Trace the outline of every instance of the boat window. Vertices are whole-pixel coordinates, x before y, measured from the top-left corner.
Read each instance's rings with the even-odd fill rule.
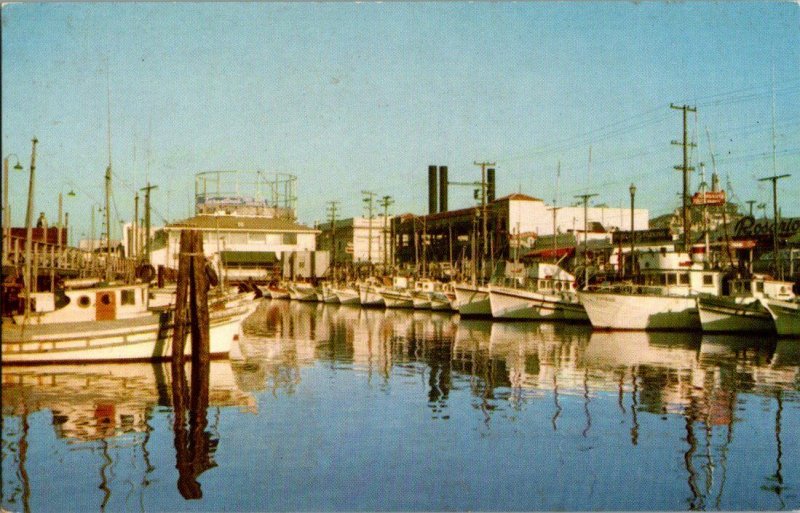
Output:
[[[669,273],[667,276],[667,284],[669,285],[673,285],[677,284],[677,274],[673,273]]]
[[[85,308],[90,306],[91,302],[91,301],[89,297],[84,295],[85,296],[80,296],[77,303],[79,307]]]
[[[121,292],[121,305],[135,305],[135,293],[134,289],[122,289]]]
[[[683,273],[679,274],[679,283],[682,285],[689,285],[690,281],[690,278],[688,273]]]
[[[660,276],[660,285],[666,285],[667,283],[667,276],[663,274],[661,275]]]
[[[283,234],[283,244],[288,245],[292,245],[297,244],[297,234],[295,233],[287,233]]]
[[[711,274],[704,274],[703,277],[703,285],[705,286],[709,286],[713,285],[713,275]]]
[[[764,282],[759,281],[757,282],[756,283],[756,291],[760,293],[763,293],[764,291]]]
[[[100,300],[103,305],[107,305],[111,304],[111,299],[109,294],[103,294],[100,298]]]

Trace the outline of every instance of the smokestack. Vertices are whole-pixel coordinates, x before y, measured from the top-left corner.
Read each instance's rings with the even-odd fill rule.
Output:
[[[491,202],[495,200],[495,168],[487,168],[487,202]]]
[[[439,212],[446,212],[448,209],[448,166],[439,166]]]
[[[433,165],[428,165],[428,177],[429,199],[429,214],[433,214],[437,212],[437,166]]]

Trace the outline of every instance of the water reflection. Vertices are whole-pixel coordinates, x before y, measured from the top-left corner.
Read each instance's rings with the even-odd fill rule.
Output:
[[[760,449],[773,451],[775,472],[765,477],[762,489],[776,494],[781,508],[785,504],[784,469],[782,461],[781,417],[787,395],[798,401],[800,354],[796,342],[765,337],[741,336],[711,336],[692,333],[592,332],[590,328],[559,323],[495,323],[439,313],[397,310],[376,310],[273,302],[255,319],[243,343],[244,362],[236,368],[242,376],[257,370],[250,389],[284,390],[291,394],[303,380],[303,370],[316,364],[364,373],[368,385],[387,390],[411,376],[422,377],[432,420],[450,420],[449,403],[453,391],[467,390],[473,399],[472,406],[487,427],[494,416],[513,417],[513,412],[543,399],[548,406],[547,420],[555,433],[559,431],[566,401],[579,405],[582,418],[577,433],[593,447],[595,414],[608,417],[609,413],[593,403],[598,396],[610,396],[632,448],[639,445],[642,436],[653,436],[652,420],[642,424],[643,413],[657,419],[679,418],[683,426],[674,443],[681,445],[688,509],[720,508],[727,487],[729,455],[743,393],[762,397],[763,407],[774,415],[774,447]]]
[[[566,324],[466,320],[446,313],[371,309],[277,301],[265,302],[245,324],[239,359],[184,373],[165,364],[3,368],[3,444],[2,507],[11,510],[42,510],[52,487],[88,495],[74,509],[176,510],[190,506],[204,510],[507,509],[776,509],[798,507],[800,350],[796,341],[757,337],[709,336],[685,333],[608,333]],[[82,471],[74,483],[65,483],[63,475],[78,464]],[[201,387],[206,372],[210,387]]]
[[[150,484],[155,470],[149,445],[153,431],[152,418],[159,410],[172,409],[175,413],[175,435],[178,470],[183,469],[187,461],[192,463],[192,473],[197,476],[198,456],[203,453],[212,454],[214,446],[206,429],[204,404],[216,407],[235,406],[246,411],[255,411],[255,400],[251,395],[243,393],[237,388],[230,362],[216,361],[206,367],[205,398],[192,409],[198,416],[191,419],[190,430],[185,443],[179,443],[179,419],[184,409],[177,406],[185,395],[186,383],[173,383],[169,364],[144,364],[70,365],[23,367],[4,366],[2,376],[3,446],[3,505],[30,511],[31,484],[26,466],[29,443],[30,417],[50,412],[50,427],[55,438],[68,444],[70,450],[95,454],[93,472],[90,467],[82,474],[96,476],[96,487],[101,493],[97,503],[102,512],[108,507],[122,483],[114,469],[126,467],[125,485],[131,490],[138,490],[141,499],[145,490]],[[168,391],[183,388],[183,392],[175,396]],[[188,482],[180,471],[181,479]]]

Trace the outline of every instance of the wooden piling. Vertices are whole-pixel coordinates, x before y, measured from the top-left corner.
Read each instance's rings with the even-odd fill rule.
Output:
[[[189,290],[190,268],[192,263],[190,254],[192,250],[190,234],[189,230],[182,230],[180,238],[180,244],[179,265],[177,282],[175,310],[173,316],[172,364],[173,366],[182,365],[183,361],[187,319],[186,304]]]

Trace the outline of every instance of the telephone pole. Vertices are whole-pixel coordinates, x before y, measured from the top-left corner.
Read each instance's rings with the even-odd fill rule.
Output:
[[[327,211],[329,217],[329,221],[331,229],[331,254],[332,266],[334,269],[334,275],[336,268],[336,236],[335,228],[337,209],[340,201],[329,201],[328,204],[329,205]]]
[[[481,167],[481,186],[480,193],[481,207],[482,229],[483,248],[481,253],[482,257],[481,268],[481,274],[482,278],[485,278],[485,258],[488,252],[487,197],[487,190],[486,171],[487,167],[491,167],[497,164],[493,162],[480,162],[474,161],[474,165]]]
[[[558,261],[557,252],[557,211],[563,208],[554,206],[548,210],[552,210],[553,214],[553,255],[554,263]]]
[[[151,234],[150,203],[151,190],[155,189],[158,187],[149,184],[149,181],[147,185],[140,190],[145,191],[145,210],[144,214],[145,234],[145,247],[146,263],[150,264],[151,249],[150,242],[151,239],[150,234]]]
[[[388,227],[388,207],[394,203],[393,198],[388,195],[381,197],[380,205],[384,210],[384,219],[383,238],[384,244],[383,253],[384,257],[383,259],[384,271],[390,262],[393,264],[393,258],[390,259],[388,250],[389,246]]]
[[[683,238],[684,252],[689,250],[689,235],[690,228],[689,224],[688,201],[688,192],[689,188],[688,179],[688,173],[695,169],[689,166],[688,157],[688,148],[697,145],[688,141],[687,121],[687,112],[696,112],[696,107],[691,107],[687,105],[678,106],[674,104],[670,104],[670,108],[677,110],[682,110],[683,130],[683,137],[682,142],[672,140],[672,144],[682,146],[683,159],[682,165],[676,165],[674,168],[683,172],[682,214],[683,228]]]
[[[789,174],[784,174],[782,175],[776,175],[759,179],[759,181],[772,181],[774,217],[773,230],[773,250],[775,266],[780,280],[784,279],[782,264],[782,260],[779,253],[778,241],[779,229],[779,212],[777,204],[777,180],[792,176]]]
[[[372,224],[374,205],[374,200],[376,193],[369,191],[361,191],[365,203],[368,210],[368,260],[370,268],[371,270],[372,266],[372,262],[371,258],[372,250]]]
[[[583,199],[584,207],[584,249],[583,253],[584,267],[584,287],[588,287],[588,261],[587,257],[588,237],[588,200],[592,197],[599,195],[593,192],[592,194],[587,194],[577,195],[574,197]]]

